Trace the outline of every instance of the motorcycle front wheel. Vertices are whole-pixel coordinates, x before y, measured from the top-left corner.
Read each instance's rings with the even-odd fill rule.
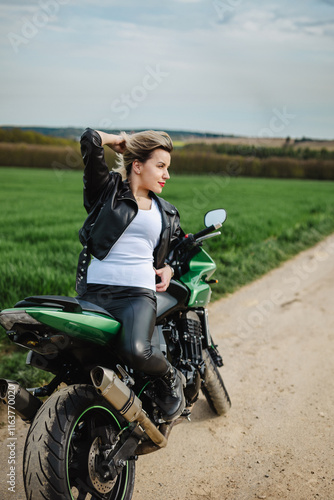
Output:
[[[100,450],[100,440],[107,437],[111,441],[127,423],[121,419],[102,397],[98,395],[94,388],[88,385],[75,385],[66,387],[56,392],[41,406],[32,423],[25,444],[23,467],[24,482],[27,499],[34,500],[131,500],[133,493],[135,474],[135,461],[127,461],[122,470],[113,480],[104,480],[98,471],[104,457]]]
[[[204,395],[211,409],[218,415],[223,415],[227,413],[231,406],[231,401],[219,371],[208,349],[203,349],[203,357],[205,364],[204,382],[201,388]]]

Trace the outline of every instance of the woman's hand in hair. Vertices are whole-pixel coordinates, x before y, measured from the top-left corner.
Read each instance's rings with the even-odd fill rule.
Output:
[[[120,135],[115,135],[112,144],[108,144],[115,152],[123,154],[122,153],[125,151],[126,147],[126,143],[124,138]]]
[[[172,277],[172,270],[170,266],[166,266],[164,267],[159,269],[155,269],[156,274],[160,277],[161,281],[160,282],[156,284],[156,291],[158,292],[162,292],[166,291],[170,283],[170,281]]]
[[[121,154],[125,151],[126,147],[126,145],[125,138],[120,135],[110,134],[105,132],[99,131],[97,131],[101,138],[101,144],[102,146],[106,145],[108,146],[116,152]]]

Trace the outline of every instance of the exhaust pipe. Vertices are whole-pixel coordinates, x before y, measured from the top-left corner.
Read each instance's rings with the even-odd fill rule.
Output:
[[[157,451],[161,448],[151,441],[145,441],[141,443],[140,443],[136,449],[135,454],[139,456],[151,453]],[[175,420],[169,423],[163,423],[159,428],[159,432],[168,440],[169,435],[174,425],[179,422]]]
[[[95,367],[90,373],[94,385],[96,389],[128,422],[138,422],[144,430],[148,436],[160,449],[167,445],[167,439],[150,420],[145,412],[142,408],[142,403],[135,393],[120,380],[114,371],[101,367]]]
[[[42,403],[38,398],[34,396],[24,388],[22,387],[15,381],[4,379],[0,379],[0,399],[12,409],[17,415],[21,417],[24,421],[31,422],[36,414]]]

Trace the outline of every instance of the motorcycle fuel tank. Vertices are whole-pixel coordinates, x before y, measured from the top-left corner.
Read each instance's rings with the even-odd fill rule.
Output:
[[[204,307],[208,305],[211,297],[211,289],[207,281],[216,269],[216,265],[215,263],[204,249],[200,248],[199,250],[192,258],[189,262],[189,269],[187,273],[181,276],[181,281],[190,289],[190,296],[188,306],[191,307]]]
[[[186,286],[179,282],[175,280],[171,280],[170,284],[166,292],[156,294],[157,298],[157,325],[166,317],[166,315],[177,310],[181,310],[186,309],[187,301],[189,296],[189,292]]]

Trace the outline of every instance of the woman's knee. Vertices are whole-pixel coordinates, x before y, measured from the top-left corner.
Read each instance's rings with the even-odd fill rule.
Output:
[[[145,371],[145,367],[147,366],[147,363],[152,355],[152,348],[150,343],[144,343],[138,340],[123,346],[122,353],[123,357],[132,369],[139,371]]]

